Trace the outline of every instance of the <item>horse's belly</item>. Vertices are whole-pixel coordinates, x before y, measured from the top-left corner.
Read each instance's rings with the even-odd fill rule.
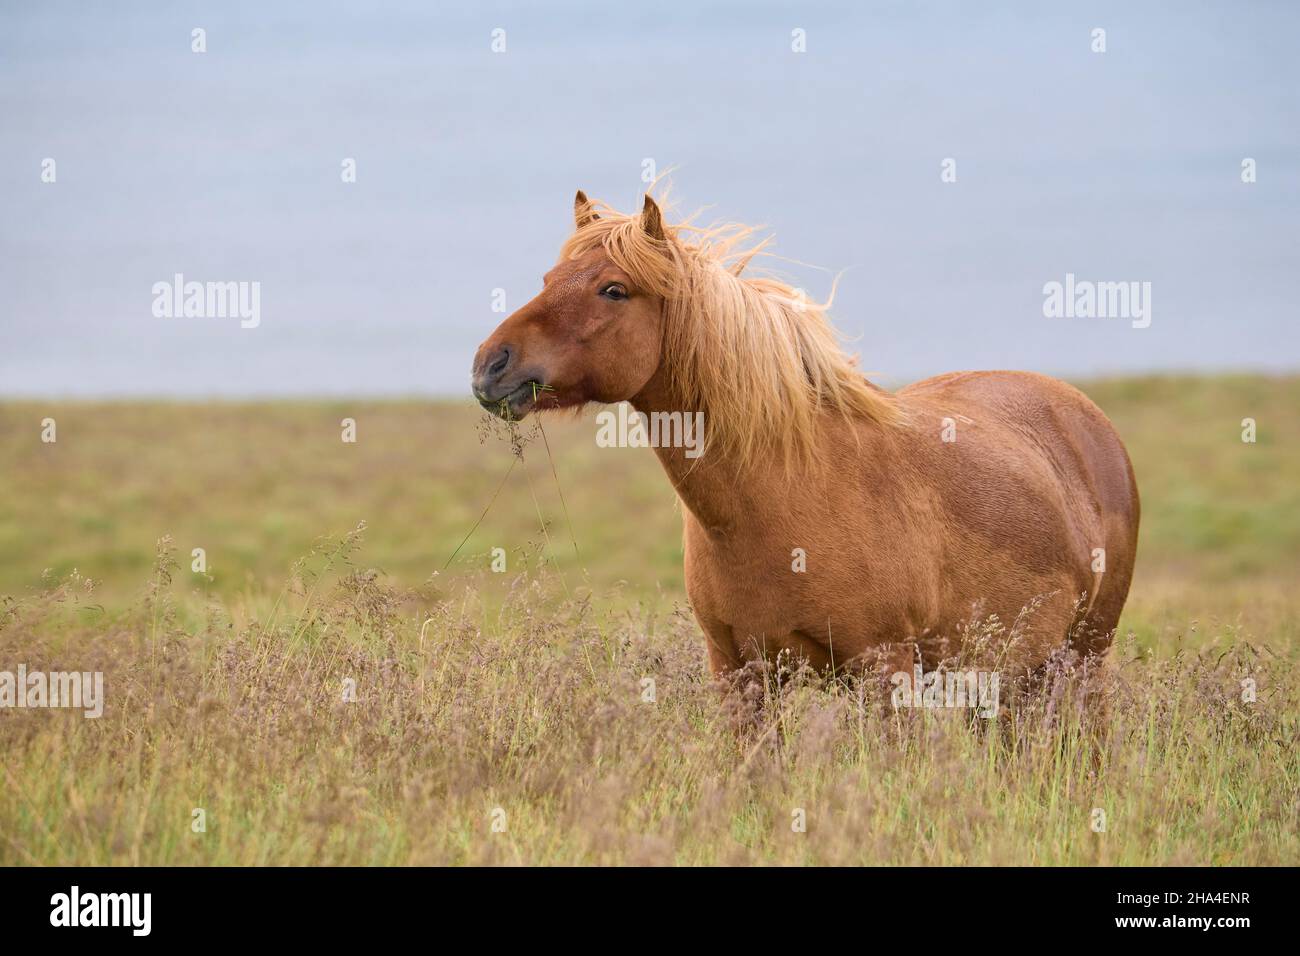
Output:
[[[900,567],[893,556],[814,537],[790,548],[769,542],[735,546],[738,554],[723,552],[702,535],[695,542],[687,529],[686,589],[702,626],[714,637],[728,640],[738,660],[773,659],[783,653],[805,658],[815,666],[843,664],[883,645],[901,644],[942,626],[941,593],[937,574],[915,565]]]
[[[782,654],[803,658],[815,667],[907,662],[919,657],[927,667],[955,655],[971,635],[983,631],[1009,641],[1012,628],[1017,628],[1016,665],[1034,667],[1065,637],[1085,582],[1058,568],[1027,568],[1012,555],[984,555],[979,562],[963,562],[959,548],[954,560],[942,560],[937,552],[870,541],[867,547],[814,539],[807,549],[755,547],[743,561],[700,541],[693,548],[688,534],[687,586],[696,614],[712,640],[725,642],[734,661],[773,660]],[[759,561],[754,555],[780,555]]]

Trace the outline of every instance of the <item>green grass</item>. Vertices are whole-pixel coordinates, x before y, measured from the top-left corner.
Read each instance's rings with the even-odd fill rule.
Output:
[[[680,517],[672,491],[649,450],[597,449],[591,420],[545,420],[578,556],[540,440],[530,442],[499,498],[449,568],[443,568],[511,465],[510,448],[466,405],[390,402],[216,404],[7,402],[0,410],[0,669],[104,670],[108,702],[101,720],[50,710],[0,710],[0,863],[914,863],[1293,864],[1300,861],[1295,661],[1300,640],[1300,378],[1174,377],[1083,383],[1118,426],[1134,460],[1144,504],[1138,568],[1118,647],[1099,679],[1105,716],[1076,708],[1072,694],[1040,695],[1012,706],[995,727],[973,730],[950,712],[893,712],[870,689],[775,673],[754,730],[737,735],[729,701],[707,680],[701,635],[683,604]],[[507,573],[489,571],[492,547],[508,550]],[[1243,417],[1257,419],[1258,442],[1240,442]],[[58,442],[39,441],[44,417],[57,419]],[[357,443],[340,441],[342,418],[357,419]],[[190,551],[205,548],[209,572],[192,573]],[[1257,681],[1258,700],[1241,700],[1242,678]],[[191,832],[193,809],[206,810],[207,832]],[[807,832],[790,830],[794,810],[804,810]],[[655,680],[655,703],[642,700],[644,678]],[[1089,825],[1096,809],[1106,813],[1104,834]],[[344,680],[356,682],[356,701],[343,701]],[[507,829],[490,830],[499,807]]]

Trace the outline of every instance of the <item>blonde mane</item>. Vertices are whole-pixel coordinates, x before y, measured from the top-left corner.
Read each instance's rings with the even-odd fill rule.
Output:
[[[641,287],[665,300],[663,358],[670,385],[683,410],[704,410],[708,448],[733,456],[744,467],[763,455],[779,454],[786,462],[816,462],[822,411],[829,410],[845,419],[893,425],[901,416],[894,396],[869,383],[840,345],[826,314],[830,302],[808,302],[801,292],[771,277],[740,277],[751,258],[762,251],[771,239],[750,243],[756,230],[736,223],[699,227],[687,220],[663,227],[664,239],[654,239],[643,229],[640,216],[623,214],[600,202],[592,206],[597,217],[578,227],[561,249],[561,259],[574,259],[600,248]]]

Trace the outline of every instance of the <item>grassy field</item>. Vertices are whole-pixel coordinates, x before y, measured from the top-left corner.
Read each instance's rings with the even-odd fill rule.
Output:
[[[1300,646],[1300,377],[1168,377],[1081,383],[1118,426],[1134,460],[1144,505],[1137,573],[1117,647],[1097,682],[1109,700],[1104,723],[1089,725],[1076,706],[1077,673],[1058,674],[1055,691],[1012,708],[994,728],[970,729],[960,715],[938,711],[895,713],[867,688],[773,672],[757,731],[738,737],[726,702],[706,676],[702,638],[683,601],[680,518],[672,491],[649,450],[597,448],[591,420],[546,420],[546,444],[527,427],[524,457],[460,552],[513,461],[508,441],[468,405],[370,401],[233,404],[2,402],[0,416],[0,670],[103,670],[108,703],[97,721],[61,710],[0,710],[0,863],[914,863],[1293,864],[1300,862],[1296,663]],[[507,551],[506,573],[490,570],[492,548]],[[1245,417],[1257,421],[1258,441],[1240,440]],[[356,442],[341,441],[343,418],[356,419]],[[56,420],[57,441],[40,440],[45,418]],[[1258,698],[1242,701],[1242,679],[1254,679]],[[206,570],[192,571],[194,548],[204,549]]]

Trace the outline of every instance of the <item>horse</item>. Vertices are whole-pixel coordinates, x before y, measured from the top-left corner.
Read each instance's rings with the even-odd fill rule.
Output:
[[[626,214],[577,192],[574,227],[536,297],[506,318],[478,349],[472,366],[472,392],[484,409],[513,421],[537,412],[625,402],[642,415],[703,412],[707,435],[702,454],[664,443],[654,449],[683,506],[685,583],[690,604],[705,637],[709,667],[718,678],[789,654],[818,669],[934,667],[991,623],[1004,640],[998,657],[1002,669],[1029,675],[1060,649],[1088,660],[1103,655],[1114,637],[1134,570],[1139,520],[1139,491],[1126,448],[1104,413],[1077,388],[1049,376],[1021,371],[948,372],[890,393],[870,382],[840,346],[826,309],[776,278],[742,274],[771,237],[753,243],[754,228],[735,224],[699,227],[692,216],[671,226],[648,192],[639,213]]]

